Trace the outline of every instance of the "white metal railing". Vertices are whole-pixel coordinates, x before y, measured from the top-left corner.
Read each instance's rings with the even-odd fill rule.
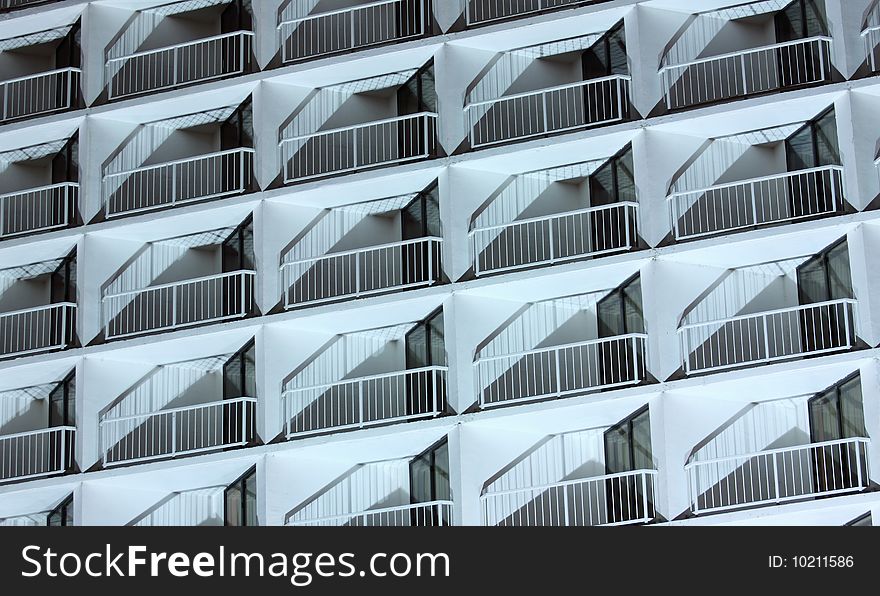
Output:
[[[568,6],[574,6],[605,1],[606,0],[466,0],[466,21],[468,25],[476,25],[490,22]]]
[[[2,94],[2,113],[0,113],[0,120],[5,121],[68,109],[75,107],[79,92],[81,70],[76,68],[64,68],[21,77],[0,82],[0,94]]]
[[[868,63],[872,72],[878,71],[880,57],[880,26],[873,26],[862,31],[861,36],[864,41]]]
[[[76,428],[69,426],[55,427],[0,436],[0,482],[45,476],[62,473],[72,468],[75,454],[74,442]]]
[[[297,181],[379,165],[398,163],[429,157],[434,154],[437,114],[424,112],[323,131],[301,136],[283,139],[280,143],[284,168],[285,182]]]
[[[697,190],[674,193],[668,197],[675,239],[690,239],[750,227],[790,221],[835,213],[842,208],[844,189],[843,170],[841,166],[831,165],[717,185]]]
[[[34,5],[45,3],[51,0],[0,0],[0,10],[6,11],[9,10],[13,10],[23,8]]]
[[[284,21],[277,26],[281,37],[283,62],[290,62],[388,42],[421,36],[426,33],[426,20],[431,16],[426,14],[425,5],[426,0],[380,0]]]
[[[152,50],[143,51],[120,57],[108,58],[105,65],[105,81],[110,99],[169,88],[175,86],[225,77],[246,72],[250,64],[254,33],[249,31],[236,31]]]
[[[518,220],[503,224],[472,229],[469,233],[471,255],[476,275],[505,271],[537,264],[553,263],[629,250],[633,248],[636,240],[634,236],[637,220],[638,204],[633,202],[621,202],[614,204],[572,211],[559,214]]]
[[[771,91],[777,89],[818,83],[831,80],[831,38],[823,35],[703,58],[685,63],[665,66],[660,69],[661,84],[668,110]]]
[[[477,390],[481,406],[490,407],[514,402],[553,397],[563,397],[579,393],[614,387],[638,384],[646,377],[646,350],[647,334],[629,334],[614,337],[593,340],[496,356],[479,358],[475,362]]]
[[[774,449],[747,454],[691,462],[685,465],[692,511],[698,514],[775,503],[782,503],[793,500],[861,491],[869,487],[868,454],[869,438],[850,438]]]
[[[191,201],[208,199],[246,192],[250,185],[253,169],[254,149],[242,147],[143,167],[132,170],[104,175],[102,184],[106,217],[111,217],[173,206]]]
[[[719,320],[682,325],[678,330],[686,373],[703,372],[736,367],[744,364],[765,363],[795,357],[841,351],[855,347],[855,299],[839,299],[818,303],[731,317]]]
[[[551,133],[607,124],[624,120],[628,115],[630,76],[613,75],[606,77],[552,87],[532,92],[517,93],[491,100],[470,103],[465,107],[471,146],[478,147]]]
[[[102,418],[99,422],[100,446],[103,464],[107,466],[135,461],[142,461],[203,452],[245,445],[255,437],[255,398],[241,397],[211,403],[166,409],[144,414]]]
[[[74,221],[78,202],[79,184],[74,182],[64,182],[56,184],[12,192],[0,195],[0,239],[18,235],[66,227]]]
[[[445,410],[448,367],[430,366],[342,380],[337,382],[307,387],[286,389],[282,394],[282,417],[288,438],[323,432],[329,429],[338,430],[364,427],[391,422],[439,416]]]
[[[285,289],[285,307],[306,303],[312,304],[347,297],[357,297],[394,289],[401,289],[431,285],[439,281],[441,272],[440,260],[442,239],[438,237],[426,237],[364,248],[330,253],[320,256],[286,262],[281,265],[282,282]]]
[[[654,501],[656,470],[636,470],[632,471],[574,480],[569,480],[538,486],[488,492],[481,495],[481,506],[484,526],[613,526],[651,522],[655,517]]]
[[[177,282],[173,282],[119,293],[105,295],[102,300],[102,316],[106,338],[116,338],[156,330],[181,327],[246,316],[252,309],[255,271],[240,270]]]
[[[76,304],[65,302],[15,311],[0,313],[0,356],[18,356],[51,350],[65,349],[74,339],[76,326]]]
[[[358,512],[306,519],[288,519],[284,525],[291,526],[435,526],[452,526],[453,502],[446,499],[421,503],[375,509]]]

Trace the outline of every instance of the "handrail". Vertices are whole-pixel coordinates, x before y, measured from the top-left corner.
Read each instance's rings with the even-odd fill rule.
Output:
[[[62,431],[76,431],[76,426],[63,425],[65,426],[57,426],[44,428],[31,431],[25,431],[16,433],[0,435],[0,441],[20,437],[38,435],[61,430]]]
[[[120,57],[106,58],[106,65],[112,62],[123,61],[137,57],[161,52],[212,41],[220,39],[244,34],[253,37],[255,32],[246,30],[240,30],[238,31],[220,34],[187,42],[180,43],[150,50],[146,50],[124,55]]]
[[[253,270],[249,270],[244,269],[235,271],[209,275],[175,282],[170,282],[128,291],[111,294],[106,294],[102,297],[102,301],[111,298],[122,296],[135,295],[150,291],[172,287],[182,286],[182,285],[215,279],[220,279],[224,277],[230,277],[242,274],[245,275],[254,275],[257,273]]]
[[[813,36],[803,38],[796,40],[765,45],[716,55],[698,59],[692,61],[662,66],[658,72],[662,73],[668,70],[679,68],[740,56],[747,54],[754,53],[785,47],[802,44],[807,42],[822,41],[832,42],[833,38],[826,36]]]
[[[0,312],[0,318],[31,312],[35,312],[43,310],[48,310],[57,307],[66,306],[75,307],[78,305],[73,302],[58,302],[47,305],[27,308],[4,312]]]
[[[431,371],[448,372],[448,367],[436,365],[422,367],[402,370],[344,379],[331,383],[321,384],[299,387],[291,387],[282,391],[282,396],[297,392],[331,388],[336,386],[378,379]]]
[[[443,238],[436,236],[427,236],[423,237],[396,242],[387,243],[383,244],[337,252],[330,252],[319,256],[303,258],[293,261],[287,261],[281,264],[280,268],[283,269],[288,266],[302,264],[329,258],[358,254],[375,250],[379,250],[401,246],[420,243],[424,241],[435,241],[442,242]]]
[[[185,411],[191,411],[213,407],[224,404],[239,403],[257,403],[258,399],[250,397],[240,397],[186,406],[182,406],[173,408],[161,409],[153,412],[122,416],[103,416],[99,421],[99,426],[106,423],[146,418]]]
[[[82,74],[82,69],[73,67],[66,67],[18,77],[11,79],[7,79],[0,81],[0,86],[7,84],[50,75],[65,72],[76,72]]]
[[[291,19],[280,21],[276,28],[279,29],[283,26],[332,15],[353,12],[358,10],[370,8],[381,5],[400,2],[402,0],[377,0],[377,1],[351,6],[346,8],[336,9],[324,12],[310,14],[304,17],[299,17]]]
[[[451,507],[455,504],[450,500],[437,500],[425,502],[375,509],[370,509],[356,512],[312,518],[307,518],[299,520],[289,519],[285,522],[285,525],[295,525],[307,523],[313,523],[380,514],[385,513],[438,506],[447,506]]]
[[[248,147],[237,147],[239,148],[228,149],[174,160],[140,167],[117,172],[103,174],[102,179],[105,180],[112,177],[116,177],[146,171],[152,169],[156,169],[188,162],[224,155],[240,152],[255,154],[255,149]]]
[[[665,200],[671,200],[677,197],[700,193],[701,194],[720,189],[728,188],[755,183],[808,174],[827,171],[835,171],[844,172],[844,167],[835,164],[805,169],[785,172],[759,177],[730,182],[692,190],[683,190],[672,193],[667,196]]]
[[[722,463],[732,461],[782,453],[807,449],[819,448],[827,446],[849,444],[861,443],[866,445],[870,443],[870,439],[866,437],[853,437],[849,438],[825,441],[795,446],[776,448],[747,453],[714,458],[705,460],[696,460],[686,463],[685,470],[704,464]]]
[[[624,472],[577,479],[565,480],[557,482],[495,491],[486,491],[479,496],[482,500],[490,497],[534,491],[541,491],[545,490],[590,482],[600,482],[625,477],[646,475],[649,476],[658,476],[658,470],[654,469],[642,469]]]
[[[632,77],[628,75],[620,75],[618,74],[581,81],[544,88],[539,90],[517,93],[499,97],[495,99],[478,101],[479,102],[470,102],[465,105],[465,109],[477,106],[494,104],[516,98],[542,94],[565,89],[573,88],[581,86],[615,80],[631,81]]]
[[[308,134],[291,137],[283,138],[279,141],[279,145],[289,142],[294,141],[312,138],[325,135],[377,125],[409,119],[423,116],[428,117],[438,118],[438,114],[433,112],[419,112],[377,120],[336,128],[317,131]]]
[[[732,317],[682,325],[678,329],[679,333],[687,329],[720,324],[722,325],[729,322],[754,318],[759,318],[776,314],[785,313],[800,310],[804,310],[818,307],[849,303],[854,305],[858,302],[854,299],[841,299],[831,300],[803,305],[792,306],[750,314],[738,315]]]
[[[0,194],[0,200],[10,197],[14,197],[23,195],[61,187],[65,186],[70,187],[79,187],[79,182],[60,182],[56,183],[32,188],[28,188],[16,191]]]
[[[613,341],[618,341],[635,338],[647,339],[647,334],[641,333],[629,333],[605,338],[601,338],[579,342],[573,342],[545,348],[539,348],[532,350],[522,351],[503,354],[502,355],[481,357],[474,360],[474,364],[478,364],[482,362],[504,359],[520,357],[529,355],[555,351],[567,348],[601,344]]]
[[[472,236],[479,232],[500,229],[504,229],[518,225],[531,223],[541,221],[548,221],[576,215],[586,214],[605,210],[609,210],[621,206],[638,208],[639,203],[632,201],[620,201],[612,204],[574,210],[561,213],[515,220],[504,224],[500,224],[482,227],[474,227],[469,230],[468,235]]]

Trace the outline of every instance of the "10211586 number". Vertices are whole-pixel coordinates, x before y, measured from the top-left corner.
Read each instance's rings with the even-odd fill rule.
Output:
[[[795,568],[852,568],[854,565],[854,557],[851,555],[799,555],[791,558],[792,563]]]

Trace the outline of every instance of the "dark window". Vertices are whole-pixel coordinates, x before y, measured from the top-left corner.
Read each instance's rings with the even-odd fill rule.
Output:
[[[257,518],[256,483],[256,465],[227,487],[224,493],[224,517],[226,526],[258,526]]]
[[[47,516],[47,526],[73,526],[73,494],[71,494],[55,507]]]
[[[444,339],[443,310],[439,309],[407,333],[405,338],[406,364],[407,369],[419,368],[429,366],[447,366],[447,360]]]
[[[76,254],[76,248],[69,255],[64,258],[59,266],[51,275],[51,279],[50,302],[53,304],[63,302],[76,302],[76,281],[77,277]]]
[[[433,59],[417,71],[411,78],[398,89],[397,97],[398,116],[423,112],[437,112],[437,100],[435,87],[434,68]]]
[[[805,125],[786,139],[786,157],[788,171],[796,171],[830,165],[840,165],[840,160],[835,113],[833,106]]]
[[[828,36],[828,30],[824,4],[824,0],[795,0],[780,12],[776,13],[774,18],[777,42],[785,42],[817,36]]]
[[[55,69],[69,68],[81,68],[81,26],[78,20],[72,27],[66,36],[60,42],[57,46],[55,52]]]
[[[644,333],[644,325],[640,284],[640,278],[638,274],[633,277],[601,299],[597,305],[598,333],[600,339],[633,333]]]
[[[625,75],[629,73],[628,66],[624,22],[621,20],[607,32],[589,49],[582,54],[582,60],[583,80],[589,80],[614,75]]]
[[[254,270],[255,266],[254,255],[253,218],[250,214],[222,244],[222,272],[229,272],[241,270]]]
[[[234,0],[229,2],[220,17],[221,33],[230,33],[243,30],[249,31],[253,30],[252,16],[250,10],[250,3],[243,0]]]
[[[252,100],[249,96],[246,101],[241,104],[229,118],[221,124],[220,137],[222,150],[233,149],[242,147],[253,148],[253,113]]]
[[[52,183],[55,184],[65,182],[78,182],[79,178],[78,130],[71,137],[62,149],[53,158],[51,166],[52,174]]]
[[[223,394],[224,399],[231,399],[239,397],[257,397],[256,380],[255,347],[255,340],[252,339],[223,365]]]
[[[649,409],[645,407],[608,429],[604,434],[606,474],[622,474],[639,470],[651,470],[653,466]],[[607,523],[615,523],[643,518],[653,511],[653,502],[652,485],[643,483],[643,477],[631,475],[624,475],[607,479],[605,483]]]
[[[76,422],[76,394],[75,371],[71,371],[69,375],[52,389],[49,394],[49,414],[48,427],[69,426],[75,426]]]
[[[447,439],[445,438],[410,461],[410,500],[412,504],[451,500],[448,445]],[[448,519],[448,511],[436,505],[428,509],[413,509],[412,514],[412,525],[450,525],[451,519]]]
[[[805,305],[841,299],[853,298],[853,293],[847,243],[844,237],[797,268],[797,277],[799,304]]]

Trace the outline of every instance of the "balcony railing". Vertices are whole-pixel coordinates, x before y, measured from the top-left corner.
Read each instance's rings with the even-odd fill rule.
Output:
[[[255,398],[241,397],[211,403],[167,409],[145,414],[102,418],[99,423],[102,459],[105,466],[186,455],[246,445],[255,437]]]
[[[282,263],[281,270],[285,293],[285,306],[289,307],[306,303],[312,304],[344,298],[358,297],[393,290],[431,285],[439,281],[441,272],[440,260],[442,239],[437,237],[426,237],[348,251],[329,253],[321,256]]]
[[[660,69],[661,83],[668,109],[676,109],[689,106],[726,100],[780,89],[827,82],[831,80],[831,37],[818,36],[704,58],[685,63],[665,66]]]
[[[360,428],[397,421],[436,417],[445,411],[447,380],[447,367],[431,366],[343,380],[339,382],[285,390],[282,395],[282,414],[288,438],[327,431]]]
[[[107,339],[166,329],[172,329],[247,316],[252,311],[255,271],[242,270],[207,276],[179,282],[168,283],[104,296],[102,303],[104,328]]]
[[[76,304],[67,302],[3,313],[0,313],[0,356],[19,356],[46,351],[63,349],[69,346],[75,337],[76,321]]]
[[[0,436],[0,482],[39,477],[63,473],[73,467],[75,448],[75,427],[61,426]]]
[[[298,181],[375,166],[396,164],[430,157],[434,154],[437,114],[425,112],[323,131],[307,135],[283,139],[280,144],[284,163],[285,182]]]
[[[872,72],[876,72],[880,66],[880,25],[868,28],[861,33],[864,42],[869,66]]]
[[[468,25],[476,25],[565,7],[572,7],[592,3],[598,3],[606,0],[466,0],[466,19]]]
[[[471,146],[475,148],[509,141],[582,128],[609,124],[624,120],[628,115],[630,76],[614,75],[601,78],[553,87],[537,91],[514,94],[491,100],[469,103],[465,108],[469,130]]]
[[[282,57],[284,62],[292,62],[379,44],[422,36],[426,33],[426,20],[431,16],[426,13],[425,0],[380,0],[375,2],[329,11],[281,22],[278,27],[282,42]]]
[[[18,235],[43,231],[66,227],[74,221],[78,202],[79,184],[74,182],[65,182],[46,186],[13,192],[0,195],[0,238],[6,238]]]
[[[477,359],[475,363],[478,391],[481,406],[488,407],[523,401],[554,397],[562,397],[608,388],[637,384],[645,378],[646,372],[645,354],[647,338],[646,334],[629,334],[610,338],[606,338]]]
[[[856,343],[855,324],[855,299],[840,299],[830,301],[732,317],[714,321],[684,325],[678,330],[684,359],[685,372],[689,374],[731,368],[747,364],[767,363],[796,357],[843,351],[854,348]]]
[[[651,522],[655,517],[654,501],[656,470],[637,470],[622,473],[565,481],[539,486],[489,492],[481,495],[483,525],[490,526],[613,526]]]
[[[638,204],[633,202],[621,202],[615,204],[590,208],[554,215],[518,220],[505,224],[476,228],[469,233],[472,258],[476,275],[506,271],[541,264],[548,264],[630,250],[634,247]]]
[[[249,69],[254,34],[249,31],[237,31],[158,49],[143,51],[120,57],[108,58],[105,67],[105,81],[110,99],[150,92],[198,82],[202,82],[244,73]]]
[[[351,513],[308,519],[289,519],[285,525],[290,526],[422,526],[432,527],[452,525],[453,505],[452,501],[438,500],[428,502],[369,510],[355,513]]]
[[[186,202],[216,198],[245,192],[250,186],[253,169],[254,150],[250,148],[238,148],[139,168],[133,170],[105,175],[103,179],[103,192],[106,217],[112,217],[174,206]]]
[[[686,465],[692,512],[697,514],[722,511],[767,504],[775,504],[812,497],[820,497],[861,491],[869,487],[868,462],[868,438],[850,438],[792,447],[773,449],[747,454],[692,462]]]
[[[81,70],[76,68],[65,68],[21,77],[0,82],[0,92],[2,92],[2,113],[0,113],[0,120],[7,121],[75,108],[79,94]]]
[[[698,190],[675,193],[668,197],[675,237],[679,240],[695,238],[757,226],[779,223],[832,214],[841,210],[844,196],[843,169],[840,165],[815,168],[718,185]]]
[[[0,0],[0,11],[8,11],[25,8],[49,2],[53,0]]]

